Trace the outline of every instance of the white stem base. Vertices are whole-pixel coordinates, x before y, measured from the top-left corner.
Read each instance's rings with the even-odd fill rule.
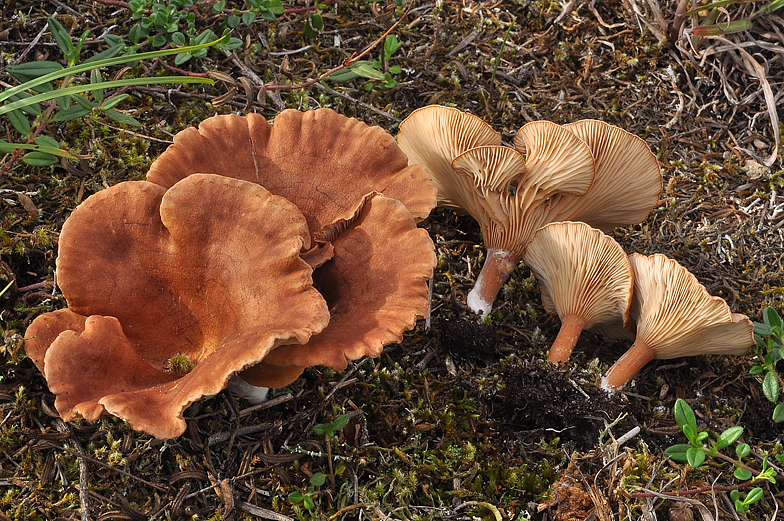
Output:
[[[227,385],[227,389],[236,395],[246,399],[251,405],[256,405],[267,401],[267,395],[269,391],[268,387],[255,386],[247,382],[237,375],[232,376]]]

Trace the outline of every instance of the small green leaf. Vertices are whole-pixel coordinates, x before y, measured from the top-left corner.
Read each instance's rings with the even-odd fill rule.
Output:
[[[105,111],[106,116],[114,121],[136,127],[142,127],[141,123],[132,117],[114,110]]]
[[[295,492],[291,492],[288,496],[288,500],[294,504],[300,503],[303,499],[303,494],[299,491],[293,491]]]
[[[60,22],[53,17],[49,17],[47,21],[50,30],[58,46],[66,56],[74,50],[69,34],[60,23]]]
[[[763,489],[759,487],[755,487],[750,490],[747,495],[744,501],[744,504],[749,505],[753,504],[757,502],[762,499],[763,495]]]
[[[764,377],[762,386],[764,394],[769,401],[774,403],[778,401],[779,394],[780,388],[778,378],[776,372],[773,370],[769,370]]]
[[[144,26],[140,23],[138,23],[133,26],[129,32],[129,39],[132,44],[137,44],[148,36],[148,32]]]
[[[37,145],[58,148],[60,147],[60,143],[52,137],[48,136],[38,136],[34,141]]]
[[[692,447],[687,450],[686,456],[688,463],[692,468],[696,468],[700,466],[704,461],[706,457],[705,451]]]
[[[52,119],[56,122],[60,122],[71,121],[83,117],[91,112],[91,109],[85,109],[79,105],[75,104],[67,108],[56,113]]]
[[[332,81],[339,83],[346,82],[355,79],[359,77],[359,75],[355,73],[350,69],[341,69],[331,74],[328,78]]]
[[[324,424],[315,424],[313,428],[314,433],[318,434],[319,435],[324,435],[326,431],[326,425]]]
[[[219,0],[212,5],[212,10],[215,14],[219,13],[225,8],[226,4],[226,0]]]
[[[91,80],[91,84],[96,85],[100,84],[103,80],[102,76],[99,69],[92,69],[90,76]],[[103,89],[97,88],[92,91],[93,95],[98,103],[102,102],[104,98],[104,93]]]
[[[4,69],[20,82],[25,82],[55,72],[63,70],[63,66],[56,62],[44,61],[34,61],[17,65],[9,66]]]
[[[686,462],[687,460],[686,454],[689,449],[694,448],[688,444],[677,444],[669,447],[664,451],[667,456],[676,461],[682,462]]]
[[[83,108],[88,110],[92,110],[93,108],[98,107],[98,104],[93,102],[89,100],[85,97],[79,94],[74,94],[72,98],[77,104]]]
[[[309,495],[304,495],[303,498],[303,505],[306,509],[311,510],[315,509],[315,504],[311,496]]]
[[[31,152],[24,155],[22,160],[27,164],[34,166],[38,166],[40,167],[53,165],[59,162],[56,156],[47,153],[39,152]]]
[[[275,15],[280,15],[284,14],[284,9],[281,0],[265,0],[263,3],[264,6]]]
[[[736,469],[733,474],[735,478],[739,480],[744,481],[751,479],[752,475],[751,471],[745,468],[736,468]]]
[[[384,80],[384,74],[378,70],[373,67],[370,62],[364,61],[358,61],[351,65],[350,69],[359,76],[370,79],[379,80]]]
[[[26,116],[19,110],[14,110],[7,114],[8,118],[11,122],[12,126],[16,129],[16,131],[23,135],[27,135],[30,131],[30,127],[29,122]]]
[[[736,454],[739,459],[741,459],[749,455],[751,450],[749,445],[745,443],[739,443],[736,447]]]
[[[348,415],[342,414],[335,418],[335,419],[331,424],[333,427],[334,431],[339,431],[345,428],[348,422]]]
[[[310,479],[310,483],[315,487],[321,487],[326,481],[326,476],[324,473],[318,472],[312,475]]]
[[[720,449],[727,447],[736,441],[743,433],[743,427],[739,426],[734,426],[723,431],[718,437],[716,447]]]
[[[763,311],[763,319],[765,324],[771,328],[775,328],[782,329],[782,322],[781,318],[774,307],[768,305]]]
[[[129,97],[130,95],[126,93],[121,94],[112,96],[100,105],[103,110],[108,110],[112,108]]]
[[[401,66],[397,65],[389,67],[388,71],[392,74],[398,74],[402,72],[402,70]]]
[[[228,18],[226,22],[229,28],[234,29],[240,25],[241,19],[239,16],[233,14],[228,17]]]
[[[772,418],[774,422],[779,423],[784,422],[784,403],[778,403],[774,409],[773,416]]]
[[[248,11],[248,12],[243,13],[242,18],[241,16],[242,22],[245,26],[249,26],[255,21],[256,17],[256,13],[252,11]]]
[[[321,31],[324,27],[324,23],[323,18],[320,12],[316,12],[311,15],[311,27],[317,31]]]
[[[760,365],[755,365],[749,370],[749,374],[752,375],[757,375],[761,374],[764,370],[762,366]]]
[[[185,35],[181,32],[178,31],[173,33],[171,37],[173,42],[177,45],[182,46],[186,45],[186,39]]]
[[[181,65],[185,63],[190,60],[193,56],[192,53],[188,52],[182,52],[184,53],[180,53],[175,56],[175,65]]]
[[[165,36],[161,34],[157,34],[153,39],[151,45],[156,48],[161,47],[162,47],[167,44],[166,38]]]
[[[682,399],[678,398],[675,405],[675,416],[676,422],[680,425],[682,429],[687,425],[692,427],[692,431],[696,433],[697,428],[696,423],[696,419],[693,411],[689,405]]]

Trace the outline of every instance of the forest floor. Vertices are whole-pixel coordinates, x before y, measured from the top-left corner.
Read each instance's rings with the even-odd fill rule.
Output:
[[[756,18],[747,32],[702,40],[684,33],[702,22],[705,12],[688,16],[674,35],[675,1],[558,2],[442,0],[399,6],[390,1],[339,0],[319,6],[323,27],[305,34],[312,12],[305,3],[284,4],[285,13],[239,23],[233,33],[242,43],[233,51],[212,50],[175,67],[174,57],[142,62],[126,73],[130,76],[223,73],[238,83],[232,84],[132,87],[117,109],[142,123],[138,128],[108,118],[99,110],[70,122],[31,120],[31,131],[56,139],[64,149],[91,157],[36,167],[11,154],[0,156],[0,289],[14,281],[0,297],[0,519],[376,519],[597,519],[775,519],[784,509],[784,427],[772,420],[774,405],[762,394],[762,376],[749,373],[760,357],[701,357],[652,362],[626,390],[610,397],[598,388],[601,375],[630,345],[585,333],[565,368],[543,362],[560,323],[544,311],[535,278],[520,264],[499,297],[490,320],[479,324],[464,303],[482,261],[482,236],[474,220],[439,208],[421,225],[431,233],[438,256],[429,329],[424,322],[377,358],[356,361],[343,373],[315,367],[260,406],[250,406],[226,392],[193,404],[185,413],[189,429],[178,439],[163,441],[138,433],[117,418],[63,424],[43,377],[23,351],[24,330],[38,314],[65,307],[65,298],[52,286],[59,229],[72,210],[89,195],[122,181],[143,179],[151,162],[169,145],[175,133],[217,113],[259,112],[271,120],[283,108],[311,109],[324,106],[396,133],[399,122],[415,109],[430,104],[446,104],[476,114],[510,141],[521,124],[541,119],[564,123],[586,118],[600,119],[642,137],[656,154],[665,179],[661,201],[644,223],[613,232],[627,253],[665,253],[687,267],[712,294],[724,297],[732,309],[760,323],[765,306],[781,309],[784,292],[784,192],[775,106],[784,86],[784,20],[774,13]],[[117,35],[128,45],[133,26],[132,8],[148,10],[154,1],[6,0],[0,10],[0,86],[17,85],[5,66],[37,60],[65,61],[46,25],[54,15],[76,41],[88,29],[81,60],[107,48],[103,34]],[[759,472],[765,454],[778,476],[750,484],[733,477],[734,464],[716,455],[697,469],[665,457],[666,447],[687,442],[672,413],[678,397],[694,409],[699,427],[714,436],[729,427],[740,426],[751,451],[742,462]],[[298,88],[380,40],[389,29],[402,45],[385,60],[387,80],[322,81]],[[196,34],[210,28],[217,34],[262,3],[202,0],[193,8],[172,0],[173,12],[193,13]],[[754,485],[763,495],[746,513],[737,511],[730,494],[739,487],[741,501]],[[761,3],[727,6],[719,21],[746,19]],[[2,115],[1,139],[25,140]],[[336,424],[333,435],[315,434],[314,425]],[[640,432],[621,445],[616,440],[637,426]],[[367,59],[379,59],[384,43],[372,49]],[[102,71],[109,79],[122,67]],[[139,52],[153,49],[143,38]],[[735,459],[733,446],[720,452]]]

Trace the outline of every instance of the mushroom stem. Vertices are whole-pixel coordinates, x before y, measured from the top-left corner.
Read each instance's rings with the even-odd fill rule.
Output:
[[[656,358],[656,351],[645,342],[638,338],[629,350],[619,359],[615,363],[608,371],[602,380],[601,387],[607,391],[615,391],[621,388],[639,372],[647,363]]]
[[[471,310],[480,315],[482,319],[486,318],[490,311],[498,293],[507,280],[521,257],[517,253],[497,248],[488,248],[485,262],[478,276],[474,288],[468,293],[467,304]]]
[[[572,313],[561,318],[561,327],[557,336],[551,347],[548,356],[548,361],[555,363],[560,363],[566,361],[571,354],[587,321],[584,317]]]

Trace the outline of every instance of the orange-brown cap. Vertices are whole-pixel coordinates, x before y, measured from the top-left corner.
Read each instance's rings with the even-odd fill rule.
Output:
[[[62,228],[57,261],[58,281],[70,308],[38,317],[27,330],[26,346],[57,398],[56,407],[65,420],[82,416],[93,421],[106,410],[129,421],[133,427],[164,439],[180,435],[186,427],[181,413],[193,400],[220,392],[231,375],[264,359],[273,350],[287,343],[304,343],[326,326],[330,315],[325,301],[312,284],[312,269],[299,255],[311,242],[304,218],[294,205],[253,183],[210,174],[197,174],[185,178],[168,189],[145,181],[122,183],[93,195],[75,209]],[[195,368],[185,374],[173,374],[166,369],[176,356],[193,362]]]
[[[376,192],[401,201],[417,220],[425,219],[436,203],[436,189],[426,169],[420,165],[408,165],[408,160],[391,135],[378,126],[370,126],[356,119],[343,116],[330,109],[323,108],[304,112],[288,109],[277,115],[272,126],[259,114],[214,116],[201,122],[198,128],[189,128],[175,135],[174,142],[151,166],[147,176],[148,181],[168,187],[188,175],[201,172],[218,174],[260,184],[274,194],[285,197],[305,215],[311,233],[315,235],[335,220],[350,218],[361,200],[368,194]]]
[[[425,316],[429,306],[428,283],[436,263],[433,244],[426,230],[418,228],[406,208],[397,200],[378,195],[367,200],[356,216],[334,240],[334,258],[314,271],[314,285],[327,301],[330,312],[330,324],[305,345],[293,344],[280,347],[265,358],[263,364],[240,375],[253,385],[278,387],[294,380],[306,366],[323,365],[339,370],[346,369],[347,361],[367,356],[378,356],[385,345],[401,341],[404,332],[414,327],[417,319]]]

